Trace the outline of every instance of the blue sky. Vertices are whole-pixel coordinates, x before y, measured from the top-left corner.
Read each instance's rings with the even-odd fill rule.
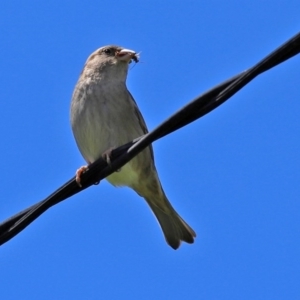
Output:
[[[143,199],[127,188],[114,188],[105,181],[50,209],[20,234],[0,248],[0,299],[296,299],[300,297],[299,277],[300,273],[300,146],[299,137],[300,91],[299,87],[300,59],[299,55],[258,77],[226,103],[203,118],[154,144],[156,163],[164,189],[175,208],[198,234],[194,245],[183,244],[177,252],[167,246],[158,225]],[[275,0],[271,1],[115,1],[8,1],[1,3],[0,20],[1,148],[1,188],[0,217],[1,221],[44,198],[72,177],[76,169],[84,162],[75,144],[69,124],[69,108],[72,92],[87,56],[100,46],[114,43],[141,52],[141,61],[129,71],[128,86],[138,104],[151,130],[196,96],[224,80],[250,67],[299,31],[300,6],[298,1]]]

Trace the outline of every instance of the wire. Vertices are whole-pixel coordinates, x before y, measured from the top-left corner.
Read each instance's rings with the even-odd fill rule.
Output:
[[[155,141],[175,131],[200,118],[215,109],[226,101],[257,76],[296,55],[300,52],[300,32],[251,68],[227,80],[201,95],[181,109],[152,131],[147,134],[112,151],[111,163],[109,167],[102,157],[89,166],[87,171],[81,175],[81,181],[82,187],[78,186],[74,177],[44,200],[22,211],[6,220],[0,224],[0,245],[4,244],[19,233],[48,209],[54,205],[97,183],[124,165],[135,156]]]

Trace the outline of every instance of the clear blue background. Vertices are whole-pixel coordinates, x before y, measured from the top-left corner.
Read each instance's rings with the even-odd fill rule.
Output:
[[[226,103],[205,117],[154,144],[157,166],[164,189],[177,210],[198,233],[194,245],[183,244],[177,252],[167,246],[157,223],[142,198],[127,188],[114,188],[105,181],[52,208],[17,236],[0,248],[0,299],[300,299],[300,141],[300,56],[297,56],[258,77]],[[1,186],[0,217],[1,221],[44,198],[72,177],[76,169],[84,162],[74,142],[69,123],[69,108],[72,92],[87,56],[98,47],[113,43],[141,52],[141,61],[129,71],[128,86],[137,101],[151,130],[196,96],[226,79],[250,67],[298,32],[300,28],[300,6],[297,0],[234,1],[2,1],[0,7],[0,82]]]

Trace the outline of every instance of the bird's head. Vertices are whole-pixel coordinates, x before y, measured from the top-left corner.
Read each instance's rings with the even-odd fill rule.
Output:
[[[103,79],[107,78],[109,79],[111,78],[123,80],[125,81],[127,76],[128,66],[132,61],[137,62],[139,61],[139,55],[134,51],[117,46],[109,45],[100,48],[93,52],[88,58],[84,67],[83,73],[91,74],[95,74],[95,76],[99,76]]]

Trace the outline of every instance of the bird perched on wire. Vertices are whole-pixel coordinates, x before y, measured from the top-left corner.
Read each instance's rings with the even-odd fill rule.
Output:
[[[148,132],[145,122],[137,105],[126,86],[126,81],[129,63],[133,61],[138,62],[139,56],[136,52],[117,46],[110,45],[98,49],[89,56],[73,92],[71,107],[71,125],[76,142],[81,153],[88,164],[92,163],[102,156],[109,163],[111,150],[147,133]],[[178,215],[168,200],[163,190],[155,167],[152,146],[149,146],[120,169],[106,178],[113,186],[127,186],[131,188],[144,198],[156,217],[163,231],[166,241],[172,248],[177,249],[182,241],[192,244],[196,235],[192,228]],[[88,166],[77,169],[76,180],[80,186],[80,175]]]

